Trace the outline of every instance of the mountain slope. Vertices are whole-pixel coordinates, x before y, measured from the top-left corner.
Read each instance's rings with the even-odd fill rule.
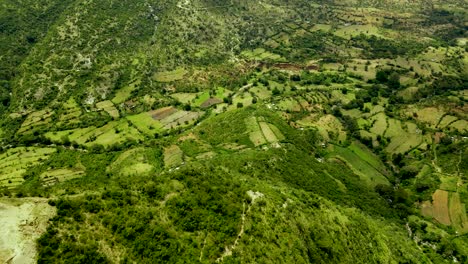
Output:
[[[58,210],[37,242],[37,260],[41,263],[214,263],[432,263],[467,262],[468,251],[468,218],[465,208],[468,203],[468,112],[467,7],[465,1],[307,1],[299,0],[251,1],[231,0],[144,1],[80,0],[35,2],[0,0],[0,195],[7,205],[22,203],[24,197],[42,197]],[[20,233],[29,229],[18,227]]]

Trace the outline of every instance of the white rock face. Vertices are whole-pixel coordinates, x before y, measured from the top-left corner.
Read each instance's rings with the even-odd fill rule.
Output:
[[[251,197],[252,201],[252,205],[254,203],[256,199],[264,197],[264,194],[260,192],[255,192],[251,190],[250,190],[246,192],[248,193],[247,194]]]
[[[35,242],[46,229],[48,220],[55,214],[55,209],[47,204],[47,200],[43,199],[0,199],[0,263],[23,264],[36,263],[36,247]]]

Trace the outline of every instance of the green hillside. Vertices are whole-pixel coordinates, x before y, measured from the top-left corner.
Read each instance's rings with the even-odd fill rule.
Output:
[[[0,232],[9,235],[0,239],[0,262],[13,263],[348,263],[464,263],[468,261],[468,103],[468,7],[466,1],[390,1],[276,0],[272,1],[218,0],[119,1],[103,0],[0,1],[0,222]]]

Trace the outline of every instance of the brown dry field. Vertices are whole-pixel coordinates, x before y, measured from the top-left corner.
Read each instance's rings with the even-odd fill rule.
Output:
[[[165,108],[158,109],[150,112],[150,116],[151,115],[153,119],[157,120],[161,120],[171,115],[176,112],[178,110],[172,107],[163,107]]]

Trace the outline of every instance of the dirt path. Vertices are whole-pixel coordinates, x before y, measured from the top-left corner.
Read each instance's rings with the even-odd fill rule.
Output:
[[[234,242],[231,246],[227,246],[225,247],[225,251],[222,255],[222,256],[217,259],[216,262],[221,262],[223,261],[225,257],[230,256],[233,254],[232,253],[236,248],[238,244],[244,233],[245,223],[246,217],[250,212],[252,205],[254,205],[256,199],[258,199],[264,197],[264,196],[261,192],[248,191],[247,194],[252,198],[251,203],[247,206],[247,210],[246,211],[245,201],[243,204],[243,211],[241,217],[241,228]]]
[[[34,198],[18,199],[5,199],[1,198],[0,203],[0,263],[13,263],[24,264],[36,262],[36,252],[35,241],[46,229],[48,220],[55,214],[55,209],[47,204],[47,200]]]
[[[434,158],[431,161],[433,166],[436,171],[436,172],[441,173],[442,173],[442,169],[437,165],[437,145],[435,143],[434,137],[432,140],[432,149]]]
[[[460,149],[459,156],[459,160],[456,166],[457,167],[457,171],[456,176],[458,177],[457,188],[457,192],[459,191],[459,187],[461,187],[463,185],[462,174],[460,171],[460,165],[462,161],[462,152]]]

